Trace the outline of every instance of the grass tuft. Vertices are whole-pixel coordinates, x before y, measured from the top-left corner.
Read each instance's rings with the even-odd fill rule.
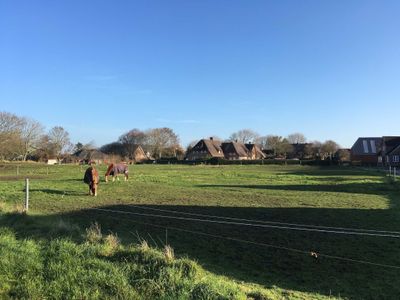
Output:
[[[102,239],[102,234],[100,225],[96,222],[95,222],[91,224],[89,228],[86,229],[86,233],[85,238],[89,243],[99,243]]]
[[[166,262],[171,262],[175,259],[174,252],[173,248],[171,246],[167,245],[165,245],[163,253],[164,253],[165,259],[168,261]]]

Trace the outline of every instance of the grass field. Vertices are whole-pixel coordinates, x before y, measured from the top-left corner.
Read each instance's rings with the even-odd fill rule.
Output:
[[[400,267],[400,238],[351,235],[248,226],[186,219],[223,220],[196,215],[182,215],[171,211],[254,220],[336,227],[360,228],[374,230],[400,231],[400,185],[376,171],[351,168],[324,168],[301,166],[217,166],[135,165],[130,167],[130,181],[100,183],[98,198],[87,196],[88,188],[82,181],[84,169],[80,166],[49,166],[30,164],[22,165],[18,170],[15,164],[0,165],[0,207],[3,212],[0,219],[0,226],[12,231],[5,239],[18,243],[36,243],[42,247],[57,238],[67,238],[78,247],[90,247],[82,243],[82,233],[95,221],[100,224],[104,233],[116,232],[124,247],[144,238],[151,247],[162,249],[166,243],[173,247],[176,256],[194,260],[209,274],[249,289],[264,290],[270,299],[316,299],[333,298],[366,299],[398,299],[400,292],[400,269],[353,262],[322,256],[327,255]],[[28,215],[6,213],[20,208],[24,202],[24,177],[30,177],[30,210]],[[126,214],[91,209],[96,208],[136,213]],[[181,219],[155,217],[148,214],[181,217]],[[105,166],[100,166],[101,174],[105,172]],[[289,249],[301,250],[305,252],[296,252]],[[309,255],[316,251],[317,257]]]

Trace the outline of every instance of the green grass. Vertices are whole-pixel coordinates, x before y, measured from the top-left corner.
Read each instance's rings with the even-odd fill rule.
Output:
[[[12,211],[23,203],[25,176],[31,177],[31,190],[30,213],[26,216],[4,213],[0,217],[0,226],[10,228],[16,235],[15,242],[21,244],[31,243],[33,249],[39,248],[46,252],[53,243],[71,243],[78,248],[90,247],[81,239],[85,228],[96,221],[102,226],[104,232],[116,232],[127,250],[140,239],[146,239],[152,248],[163,248],[167,238],[177,257],[187,257],[196,261],[210,274],[240,287],[240,292],[250,295],[252,290],[261,290],[272,299],[322,299],[326,297],[361,299],[396,299],[400,292],[400,270],[346,262],[320,257],[316,259],[308,255],[194,234],[180,229],[332,255],[393,265],[400,265],[400,239],[359,236],[351,236],[227,225],[129,215],[118,215],[89,210],[94,207],[136,212],[166,214],[130,206],[149,207],[158,209],[260,220],[331,226],[400,231],[399,184],[391,182],[379,172],[350,168],[323,168],[303,166],[216,166],[136,165],[130,167],[130,182],[100,183],[98,197],[88,197],[88,187],[82,181],[84,168],[77,166],[48,166],[33,164],[20,165],[18,177],[15,164],[0,166],[0,207],[4,211]],[[212,295],[212,288],[192,285],[181,296],[188,298],[189,292],[197,291],[198,295]],[[36,259],[32,260],[32,268],[43,268],[42,272],[48,272],[46,263],[35,266]],[[141,297],[140,291],[128,281],[121,280],[119,284],[130,286]],[[100,173],[104,174],[106,166],[100,166]],[[124,272],[115,265],[117,272]],[[115,297],[126,297],[116,293]]]

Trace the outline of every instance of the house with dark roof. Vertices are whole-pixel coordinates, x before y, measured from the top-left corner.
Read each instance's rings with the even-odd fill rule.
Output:
[[[221,141],[213,139],[211,136],[209,139],[203,139],[198,142],[194,147],[187,152],[186,157],[187,160],[199,160],[212,158],[216,157],[217,158],[224,158],[224,154],[222,148],[221,149],[222,144]]]
[[[382,138],[382,145],[381,150],[379,154],[378,160],[382,165],[387,166],[398,166],[399,164],[399,157],[400,137],[398,136],[385,136],[383,137]]]
[[[361,137],[357,139],[357,140],[351,148],[351,162],[357,162],[363,164],[378,164],[378,157],[380,152],[382,148],[382,138],[378,137]]]
[[[362,137],[358,138],[351,149],[351,160],[353,163],[356,162],[363,164],[374,164],[384,166],[395,166],[399,165],[400,140],[400,136],[385,136],[381,137]]]
[[[397,167],[400,166],[400,143],[398,146],[394,148],[386,154],[385,159],[384,158],[385,163],[384,164],[388,166],[393,166]]]
[[[256,144],[250,143],[246,144],[245,145],[245,146],[249,152],[249,159],[255,160],[260,159],[264,159],[266,158],[266,154],[261,150],[261,147]]]
[[[225,158],[229,160],[244,160],[251,159],[251,154],[250,152],[245,145],[245,144],[239,142],[233,141],[228,141],[230,142],[226,142],[222,143],[221,147],[223,151]]]

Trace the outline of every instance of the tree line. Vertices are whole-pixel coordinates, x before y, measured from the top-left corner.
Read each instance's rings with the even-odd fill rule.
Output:
[[[79,142],[75,145],[71,144],[69,133],[61,126],[55,126],[46,132],[44,126],[39,122],[31,118],[23,117],[7,112],[0,112],[0,160],[45,160],[51,158],[61,159],[79,150],[96,148],[93,143],[83,144]],[[184,151],[180,143],[179,136],[170,128],[165,127],[142,130],[136,128],[122,134],[116,141],[101,146],[99,150],[107,154],[118,155],[132,160],[137,145],[141,146],[148,155],[156,159],[164,157],[173,157],[183,159],[185,152],[190,150],[199,140],[191,142]],[[340,147],[334,140],[328,140],[324,142],[316,141],[307,142],[306,137],[301,133],[294,133],[285,137],[277,135],[261,135],[250,129],[243,129],[231,134],[228,139],[213,138],[223,141],[235,141],[243,143],[254,143],[260,145],[261,149],[269,152],[272,157],[287,157],[296,150],[294,145],[303,144],[303,155],[311,159],[323,159],[332,158]]]

